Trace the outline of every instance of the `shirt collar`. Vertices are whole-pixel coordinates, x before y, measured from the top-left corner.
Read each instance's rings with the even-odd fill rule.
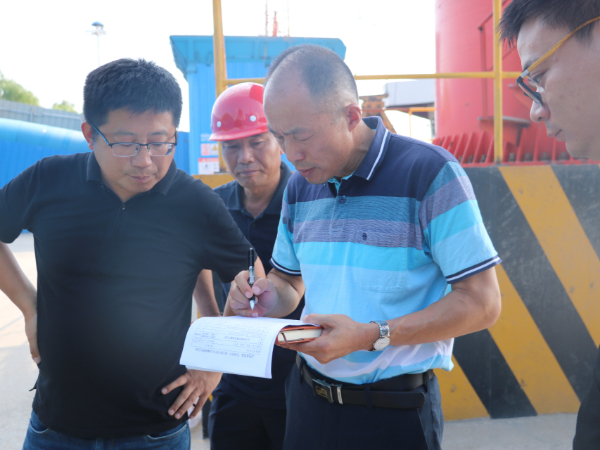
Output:
[[[387,149],[387,144],[389,141],[390,132],[385,127],[381,118],[377,116],[363,118],[363,120],[368,127],[376,131],[376,133],[370,145],[368,152],[358,168],[353,174],[367,180],[370,180],[373,174],[382,162],[384,156]]]
[[[261,215],[264,214],[280,214],[283,195],[285,189],[288,181],[292,174],[286,163],[281,162],[281,174],[279,182],[275,192],[269,203]],[[240,184],[236,182],[236,186],[228,202],[227,206],[229,209],[242,211],[243,207],[244,189]]]
[[[87,168],[87,172],[86,181],[93,181],[97,182],[102,183],[101,171],[96,159],[93,151],[88,153]]]
[[[263,213],[270,214],[280,214],[282,205],[283,195],[288,181],[292,174],[286,163],[282,162],[281,165],[281,174],[279,183],[277,188],[274,194],[267,207]]]
[[[346,180],[353,176],[355,172],[354,172],[349,175],[345,177],[344,177],[340,180],[336,179],[338,178],[333,177],[328,180],[328,183],[332,183],[335,187],[336,191],[339,190],[340,185],[342,180]]]
[[[175,161],[173,160],[165,176],[151,189],[147,192],[158,192],[165,196],[174,182],[177,170]],[[87,164],[87,169],[86,180],[101,183],[103,183],[100,167],[93,151],[89,153]]]

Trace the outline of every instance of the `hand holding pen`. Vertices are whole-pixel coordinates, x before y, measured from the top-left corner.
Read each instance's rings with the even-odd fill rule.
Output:
[[[259,317],[268,316],[278,304],[278,297],[277,290],[272,281],[267,278],[260,260],[253,248],[248,251],[248,270],[244,270],[239,273],[232,282],[225,308],[225,315],[239,315],[247,317]]]
[[[250,286],[251,289],[254,284],[255,280],[255,270],[254,266],[255,256],[255,252],[254,248],[251,247],[249,250],[249,277],[248,282]],[[255,299],[254,293],[250,299],[250,305],[252,310],[254,310],[255,304]]]

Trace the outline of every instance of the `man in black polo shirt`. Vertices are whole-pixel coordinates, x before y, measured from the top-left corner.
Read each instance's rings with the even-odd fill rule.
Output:
[[[227,89],[215,102],[212,113],[212,140],[221,141],[224,160],[235,181],[215,189],[227,207],[237,225],[256,250],[267,272],[271,269],[270,262],[281,212],[283,193],[291,173],[286,164],[281,162],[282,151],[273,136],[268,130],[262,104],[264,86],[252,83],[245,83]],[[276,346],[273,353],[272,380],[228,374],[224,374],[218,388],[214,391],[209,420],[209,432],[212,450],[241,449],[282,449],[285,431],[286,411],[284,382],[294,363],[296,353]],[[302,300],[298,307],[286,318],[299,319],[304,304]],[[229,283],[223,283],[223,304],[229,291]],[[196,295],[197,300],[203,296]]]
[[[180,89],[172,74],[148,61],[123,59],[105,65],[88,74],[84,91],[84,122],[81,128],[92,152],[46,158],[31,166],[0,190],[0,288],[24,313],[32,355],[40,370],[25,449],[149,448],[189,449],[190,442],[186,411],[197,401],[193,416],[220,380],[220,374],[188,370],[178,362],[190,320],[192,291],[202,269],[212,270],[227,281],[247,265],[248,244],[220,200],[207,186],[177,169],[173,161],[182,102]],[[22,275],[5,244],[13,241],[25,228],[34,234],[38,280],[37,293]]]

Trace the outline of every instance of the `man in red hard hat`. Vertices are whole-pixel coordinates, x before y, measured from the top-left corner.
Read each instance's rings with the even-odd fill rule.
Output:
[[[230,88],[220,95],[213,107],[211,125],[212,130],[211,141],[221,141],[223,157],[228,170],[235,180],[214,190],[224,202],[237,225],[256,250],[268,273],[271,268],[270,263],[281,212],[283,194],[291,173],[290,169],[281,160],[282,151],[274,137],[268,129],[263,109],[263,86],[255,83],[243,83]],[[295,352],[276,346],[273,357],[272,380],[228,374],[224,374],[214,394],[209,419],[209,433],[213,450],[238,448],[251,449],[282,449],[285,430],[286,412],[284,382],[295,361]],[[202,306],[202,294],[207,288],[205,278],[199,278],[195,295],[197,303]],[[302,302],[287,318],[299,319],[303,306]],[[223,305],[229,291],[229,283],[223,285]]]

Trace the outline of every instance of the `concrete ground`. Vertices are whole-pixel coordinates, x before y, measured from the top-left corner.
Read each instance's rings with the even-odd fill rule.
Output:
[[[33,387],[37,373],[36,365],[31,361],[24,331],[24,323],[21,312],[0,292],[0,406],[0,450],[20,450],[27,429],[33,395],[29,390]],[[576,416],[572,414],[557,414],[534,417],[513,419],[478,419],[446,422],[443,443],[443,450],[570,450],[574,433]],[[31,234],[24,234],[10,246],[23,270],[34,284],[36,280],[35,258],[33,251],[33,240]],[[210,448],[208,440],[203,440],[201,424],[192,428],[192,450],[206,450]]]

